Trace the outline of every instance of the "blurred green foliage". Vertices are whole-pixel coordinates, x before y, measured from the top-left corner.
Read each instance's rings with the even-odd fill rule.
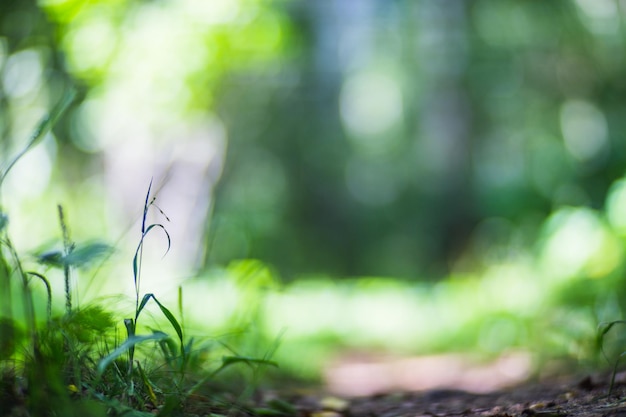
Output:
[[[580,358],[594,349],[586,344],[600,321],[620,318],[626,302],[623,285],[626,215],[625,69],[624,6],[616,0],[537,1],[359,0],[175,0],[133,1],[40,0],[0,4],[0,161],[9,161],[37,121],[71,84],[80,91],[78,103],[7,178],[3,202],[21,213],[10,224],[20,249],[57,235],[55,223],[47,220],[38,199],[74,199],[78,239],[123,233],[109,217],[133,212],[125,201],[138,195],[125,187],[162,173],[178,196],[159,200],[171,206],[172,226],[196,218],[181,235],[172,230],[172,248],[182,247],[212,277],[212,267],[225,267],[226,275],[235,277],[248,310],[243,313],[261,331],[273,336],[289,326],[292,343],[308,344],[306,337],[425,351],[472,348],[492,353],[533,345]],[[237,292],[228,286],[204,321],[224,323],[221,309]],[[282,292],[276,290],[278,277],[294,283]],[[256,298],[267,286],[271,306]],[[326,276],[345,279],[340,285]]]
[[[298,273],[329,272],[338,276],[371,275],[426,279],[480,267],[489,246],[490,256],[504,257],[525,251],[536,238],[542,221],[561,206],[603,207],[608,187],[624,174],[626,142],[623,137],[622,73],[625,65],[619,53],[626,39],[619,23],[623,13],[616,2],[497,2],[378,1],[348,2],[291,2],[283,9],[291,17],[298,48],[283,62],[281,73],[246,72],[231,75],[222,83],[217,104],[230,136],[226,166],[219,190],[209,260],[221,261],[234,257],[254,256],[270,261],[289,277]],[[504,246],[497,255],[493,248]]]
[[[82,87],[84,98],[48,145],[49,170],[40,174],[75,183],[81,176],[97,174],[104,153],[123,154],[126,143],[114,140],[117,129],[178,129],[200,114],[216,116],[227,132],[227,151],[207,233],[203,258],[206,265],[242,258],[261,258],[276,266],[288,279],[301,274],[326,272],[338,276],[370,275],[433,279],[467,266],[458,259],[480,262],[484,241],[505,245],[514,240],[522,251],[535,239],[541,222],[555,209],[567,205],[601,208],[609,186],[623,175],[626,145],[622,137],[621,75],[625,64],[619,55],[625,38],[620,22],[621,9],[617,2],[500,2],[470,1],[459,4],[431,1],[365,1],[354,3],[326,0],[317,2],[244,0],[211,2],[46,0],[3,5],[3,128],[11,139],[1,146],[10,151],[25,124],[60,93],[69,80]],[[151,133],[155,146],[164,146],[167,139]]]

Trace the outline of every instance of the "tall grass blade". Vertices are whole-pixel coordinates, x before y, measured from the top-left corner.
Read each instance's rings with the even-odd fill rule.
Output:
[[[149,205],[149,200],[153,179],[151,178],[146,196],[142,218],[141,233],[142,234],[136,251],[133,260],[133,277],[135,290],[136,300],[136,313],[135,318],[137,318],[138,314],[140,283],[141,266],[143,254],[143,244],[146,233],[145,226],[147,217],[147,213]]]
[[[598,325],[598,328],[601,329],[598,333],[596,342],[597,346],[600,350],[605,359],[610,363],[610,360],[606,354],[604,350],[604,338],[609,331],[617,324],[626,324],[626,320],[616,320],[609,322],[603,322]],[[626,352],[622,352],[615,361],[608,391],[608,396],[610,396],[613,390],[616,375],[618,366],[621,359],[626,356]]]
[[[145,228],[147,216],[147,212],[150,205],[149,200],[151,189],[153,183],[153,179],[151,178],[146,196],[145,202],[144,205],[144,209],[142,219],[142,225],[141,229],[142,235],[144,235],[146,231],[146,226]]]
[[[143,243],[146,236],[154,227],[160,227],[164,232],[167,238],[168,244],[167,249],[164,256],[169,252],[171,245],[171,239],[169,234],[163,225],[159,224],[151,224],[143,233],[133,258],[133,277],[135,289],[136,299],[136,305],[135,322],[138,317],[140,311],[143,307],[140,308],[139,303],[140,282],[141,266],[143,250]],[[143,230],[143,224],[142,227]]]
[[[43,283],[46,288],[47,300],[47,311],[46,309],[47,316],[47,320],[51,320],[52,311],[51,313],[52,307],[52,292],[50,283],[48,279],[43,275],[39,273],[32,271],[28,271],[27,274],[39,278]]]
[[[138,268],[140,259],[139,255],[143,246],[143,242],[148,234],[153,228],[157,227],[162,229],[165,234],[167,238],[168,243],[166,253],[165,251],[164,257],[168,253],[171,247],[171,238],[164,225],[160,224],[151,224],[143,233],[139,244],[136,251],[134,259],[133,258],[134,272],[135,276],[138,276]]]
[[[598,325],[599,330],[598,335],[596,339],[596,347],[600,350],[602,354],[609,363],[610,361],[604,350],[604,338],[609,331],[617,324],[626,324],[626,320],[616,320],[609,322],[603,322]]]
[[[15,164],[31,149],[39,143],[58,121],[61,116],[65,113],[76,97],[76,91],[72,88],[66,92],[62,98],[49,114],[42,119],[30,138],[26,146],[7,164],[6,168],[0,169],[0,187],[8,174]]]

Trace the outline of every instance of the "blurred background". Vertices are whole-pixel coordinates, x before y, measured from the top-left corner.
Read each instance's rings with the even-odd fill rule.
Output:
[[[278,344],[275,356],[286,373],[299,378],[322,379],[344,393],[365,378],[423,388],[416,375],[426,374],[438,384],[482,389],[477,381],[516,381],[563,364],[597,364],[595,338],[598,322],[623,318],[626,231],[626,81],[626,2],[615,0],[578,0],[569,2],[456,0],[26,0],[0,3],[0,159],[4,164],[23,148],[38,121],[73,87],[79,98],[45,140],[18,163],[3,185],[1,204],[10,217],[10,233],[20,252],[35,253],[60,241],[56,204],[63,203],[74,240],[103,239],[119,248],[97,273],[76,273],[76,296],[88,303],[109,294],[133,295],[131,260],[140,235],[139,223],[150,179],[158,208],[149,214],[171,232],[172,250],[163,258],[167,243],[156,234],[146,255],[143,288],[167,299],[182,284],[189,328],[198,333],[228,329],[235,323],[258,336],[250,350]],[[446,381],[442,369],[458,372]]]

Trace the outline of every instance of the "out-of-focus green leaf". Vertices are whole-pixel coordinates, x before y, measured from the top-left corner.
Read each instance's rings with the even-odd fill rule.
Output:
[[[84,266],[105,256],[111,253],[114,250],[111,246],[101,242],[97,242],[77,247],[66,257],[65,261],[68,265],[79,267]]]
[[[8,359],[14,353],[16,348],[21,342],[23,332],[15,321],[10,318],[0,318],[0,360]]]
[[[43,264],[56,267],[63,267],[63,259],[64,257],[61,251],[57,250],[52,251],[48,251],[41,254],[37,257],[38,261]]]
[[[112,246],[99,242],[95,242],[75,248],[71,253],[65,256],[61,250],[53,250],[45,252],[37,256],[39,263],[61,268],[67,265],[75,267],[83,267],[111,253],[113,250]]]

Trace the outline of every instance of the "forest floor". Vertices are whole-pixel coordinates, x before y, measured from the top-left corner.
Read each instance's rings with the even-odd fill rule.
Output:
[[[284,391],[262,393],[254,410],[266,415],[308,417],[455,417],[489,416],[494,417],[539,417],[626,416],[626,372],[617,373],[610,397],[608,393],[611,379],[610,372],[583,373],[580,368],[576,374],[575,366],[541,367],[546,372],[544,377],[532,376],[528,357],[523,354],[506,355],[488,363],[470,361],[467,356],[450,354],[410,358],[395,358],[366,355],[353,352],[330,364],[325,372],[325,385],[324,389],[290,394]]]
[[[610,396],[607,395],[610,377],[605,376],[560,378],[551,382],[542,382],[526,383],[518,386],[487,393],[471,393],[466,391],[453,389],[435,389],[417,392],[400,392],[372,395],[348,399],[310,395],[295,395],[291,397],[282,397],[278,406],[275,399],[266,402],[272,410],[281,409],[280,404],[285,403],[293,407],[292,413],[285,410],[283,415],[295,415],[305,417],[413,417],[426,416],[430,417],[477,416],[506,417],[522,416],[553,417],[565,416],[576,417],[589,416],[593,417],[616,416],[626,417],[626,381],[617,381]]]

